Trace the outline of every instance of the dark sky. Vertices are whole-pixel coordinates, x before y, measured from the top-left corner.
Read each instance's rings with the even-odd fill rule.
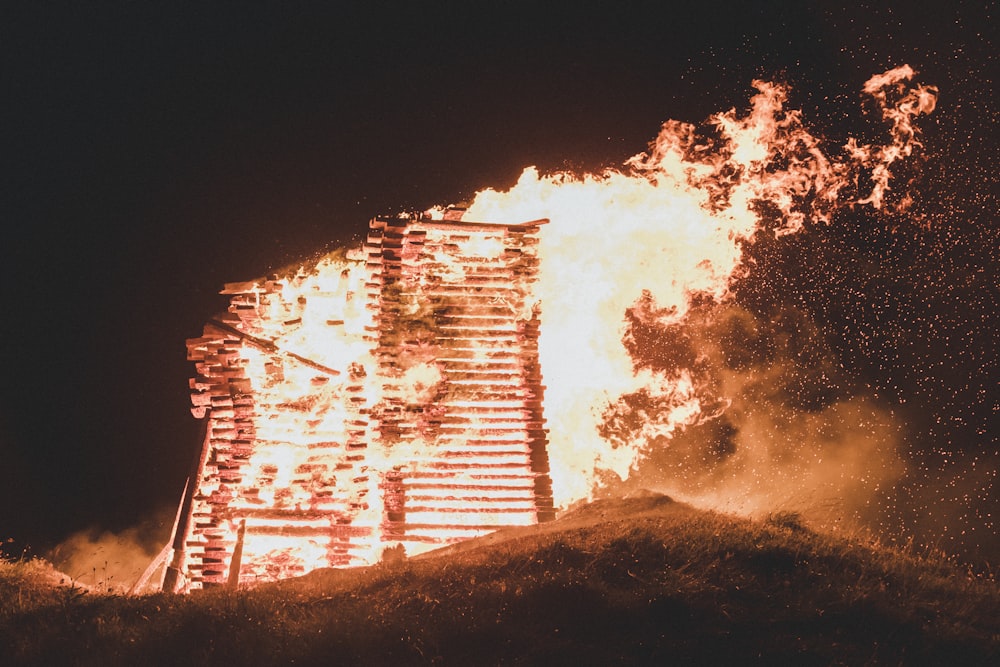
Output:
[[[96,9],[83,2],[0,10],[0,123],[3,314],[0,330],[0,536],[42,548],[85,526],[121,530],[176,502],[199,443],[188,401],[185,343],[226,301],[216,293],[226,281],[246,279],[360,238],[374,214],[460,201],[486,186],[509,187],[523,168],[596,170],[638,153],[668,118],[699,122],[714,112],[747,105],[754,77],[788,81],[808,121],[836,146],[848,135],[879,124],[863,114],[859,87],[872,74],[907,62],[942,92],[939,108],[925,124],[927,151],[917,183],[927,224],[901,233],[864,218],[779,251],[772,284],[783,285],[780,298],[813,303],[813,316],[843,341],[839,348],[856,375],[911,418],[910,457],[938,473],[957,458],[997,473],[997,194],[996,11],[986,2],[914,2],[830,10],[809,7],[828,3],[689,3],[688,9],[663,9],[679,3],[572,3],[558,9],[538,3],[365,3],[365,9],[284,3],[248,8],[241,3],[156,10],[137,2]],[[974,515],[996,510],[997,490],[990,483],[963,507]],[[796,252],[827,263],[802,284]],[[866,309],[873,295],[896,307]],[[845,272],[867,278],[845,285]]]

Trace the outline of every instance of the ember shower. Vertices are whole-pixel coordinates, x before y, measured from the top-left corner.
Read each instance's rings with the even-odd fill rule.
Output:
[[[226,287],[233,297],[230,319],[208,324],[205,336],[189,343],[201,375],[192,381],[196,415],[209,415],[202,463],[191,481],[173,563],[179,586],[273,579],[319,567],[376,561],[385,547],[403,543],[409,554],[498,526],[530,523],[550,517],[552,509],[588,497],[608,478],[623,479],[688,427],[710,423],[733,409],[731,375],[707,373],[697,361],[711,350],[670,356],[670,332],[730,302],[732,281],[743,273],[744,248],[762,235],[797,234],[806,222],[833,223],[842,206],[889,206],[894,164],[921,146],[913,119],[934,109],[936,88],[911,83],[914,72],[905,65],[873,77],[864,85],[888,126],[888,140],[877,146],[852,140],[831,156],[796,111],[785,109],[786,88],[758,80],[747,116],[732,110],[712,117],[704,127],[668,121],[647,151],[630,159],[623,168],[594,175],[542,175],[529,167],[509,192],[481,191],[464,214],[441,207],[409,221],[372,223],[429,234],[435,224],[457,237],[418,281],[453,284],[470,297],[469,263],[524,261],[504,239],[537,229],[539,243],[529,251],[538,273],[509,292],[515,272],[502,279],[507,286],[489,296],[488,312],[433,310],[396,285],[381,285],[394,305],[384,321],[366,311],[365,253],[353,249],[260,281]],[[863,453],[838,461],[830,495],[891,484],[899,469],[890,463],[862,483],[865,454],[892,459],[891,444],[874,442],[859,425],[853,435]],[[459,324],[471,353],[518,358],[519,372],[507,376],[471,377],[472,368],[454,366],[438,344],[442,329]],[[695,492],[666,482],[663,489],[699,504],[753,512],[781,500],[744,486],[738,492],[722,477]],[[494,428],[459,428],[442,437],[442,416],[469,396],[450,396],[464,381],[487,393],[494,409],[514,409],[517,415],[494,415]],[[452,479],[429,479],[425,462],[440,459],[446,449],[458,457],[518,457],[510,480],[483,484],[482,471],[466,466]],[[801,459],[764,482],[801,487],[816,484],[823,462]],[[212,396],[207,378],[224,365],[240,378],[226,383],[226,395]],[[759,467],[753,458],[727,457],[740,465],[714,471],[731,480]],[[866,419],[864,401],[835,406],[834,419]],[[241,435],[212,433],[213,426],[240,418],[255,424]],[[433,513],[455,519],[439,534],[425,525]],[[335,434],[304,443],[295,440],[302,432]],[[546,225],[524,228],[525,221],[544,220]],[[390,446],[372,446],[387,435]],[[265,533],[280,538],[265,545]],[[519,452],[509,450],[511,433]]]

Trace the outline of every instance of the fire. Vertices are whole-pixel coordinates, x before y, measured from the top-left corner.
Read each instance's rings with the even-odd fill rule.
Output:
[[[746,116],[733,110],[711,117],[706,131],[687,123],[668,121],[648,148],[618,168],[591,175],[543,174],[529,167],[509,192],[480,191],[464,215],[440,207],[410,221],[374,221],[367,245],[267,279],[226,285],[231,310],[188,344],[200,376],[191,382],[196,416],[208,417],[205,449],[191,493],[188,525],[178,533],[174,571],[197,583],[270,581],[320,567],[377,562],[384,548],[405,543],[410,554],[507,525],[528,525],[551,516],[553,509],[590,496],[609,472],[625,479],[645,456],[687,426],[714,419],[731,407],[725,395],[700,385],[698,375],[682,363],[649,365],[637,359],[636,325],[667,327],[685,322],[695,303],[724,304],[743,268],[743,248],[760,234],[792,234],[809,220],[828,221],[839,206],[885,206],[892,164],[920,146],[913,118],[933,110],[937,89],[908,83],[914,72],[906,66],[873,77],[864,85],[891,126],[888,146],[846,144],[841,159],[828,156],[796,110],[786,109],[787,89],[759,80]],[[872,191],[857,192],[861,173],[871,173]]]
[[[538,314],[529,297],[537,271],[536,233],[545,220],[515,224],[486,224],[447,220],[401,218],[373,221],[365,248],[265,279],[227,285],[230,310],[206,325],[204,335],[187,342],[198,376],[192,383],[195,415],[207,421],[203,457],[186,501],[190,505],[168,588],[272,581],[323,567],[375,564],[385,550],[403,547],[408,555],[508,526],[530,525],[552,516],[537,348]]]
[[[712,138],[702,138],[693,124],[667,121],[647,151],[630,158],[623,168],[580,177],[565,173],[543,176],[529,167],[509,192],[480,191],[466,214],[468,218],[504,221],[543,215],[552,221],[542,232],[540,276],[536,292],[546,314],[539,345],[547,383],[546,414],[550,428],[549,449],[555,501],[560,506],[591,495],[604,470],[625,478],[659,438],[720,413],[720,400],[701,395],[685,367],[666,371],[640,368],[623,343],[627,310],[665,327],[683,321],[694,300],[726,302],[731,282],[742,270],[742,247],[761,233],[786,234],[799,232],[807,218],[827,223],[838,207],[866,204],[882,208],[891,178],[891,165],[920,146],[914,119],[933,110],[938,89],[909,82],[915,74],[908,65],[872,77],[864,86],[891,126],[891,142],[883,146],[861,145],[851,139],[839,161],[823,152],[820,139],[809,132],[798,111],[786,109],[787,88],[758,80],[747,116],[732,110],[711,117]],[[642,391],[657,409],[641,416],[644,424],[639,437],[626,441],[611,437],[602,425],[608,408]],[[866,195],[857,194],[857,182],[862,172],[870,172],[874,188]]]

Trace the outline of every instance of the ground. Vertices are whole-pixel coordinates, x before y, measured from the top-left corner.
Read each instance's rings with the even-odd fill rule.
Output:
[[[511,529],[423,556],[355,570],[322,570],[298,579],[237,591],[207,591],[187,596],[157,594],[142,596],[99,595],[60,581],[44,563],[8,561],[0,572],[0,643],[12,664],[567,664],[994,664],[1000,656],[1000,589],[993,577],[933,554],[884,547],[862,538],[816,533],[793,514],[774,515],[760,522],[696,510],[660,494],[585,504],[542,526]]]

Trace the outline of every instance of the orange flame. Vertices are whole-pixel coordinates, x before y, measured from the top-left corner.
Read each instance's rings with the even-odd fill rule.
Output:
[[[541,233],[541,273],[535,296],[543,303],[544,320],[540,341],[541,364],[547,381],[546,414],[550,428],[550,459],[556,505],[590,496],[605,470],[625,479],[658,438],[723,411],[716,400],[705,406],[687,368],[664,371],[637,368],[622,342],[625,312],[646,298],[645,314],[664,326],[682,321],[696,298],[725,302],[732,280],[742,272],[742,246],[764,230],[777,234],[798,233],[807,219],[826,223],[839,207],[860,203],[881,207],[891,178],[891,165],[920,146],[913,118],[933,110],[938,90],[930,86],[907,87],[914,70],[906,65],[872,77],[864,86],[892,125],[889,145],[863,147],[851,139],[839,161],[823,153],[821,140],[808,131],[798,110],[786,110],[787,88],[759,80],[747,115],[732,110],[710,118],[716,137],[700,138],[695,125],[668,120],[647,151],[628,160],[622,169],[610,169],[598,175],[540,174],[534,167],[525,169],[516,185],[505,193],[489,189],[478,193],[465,217],[505,222],[542,216],[552,221]],[[629,442],[601,436],[602,413],[624,396],[642,391],[657,408],[645,415],[641,436]],[[864,169],[871,172],[874,188],[867,196],[848,201],[844,196]]]

